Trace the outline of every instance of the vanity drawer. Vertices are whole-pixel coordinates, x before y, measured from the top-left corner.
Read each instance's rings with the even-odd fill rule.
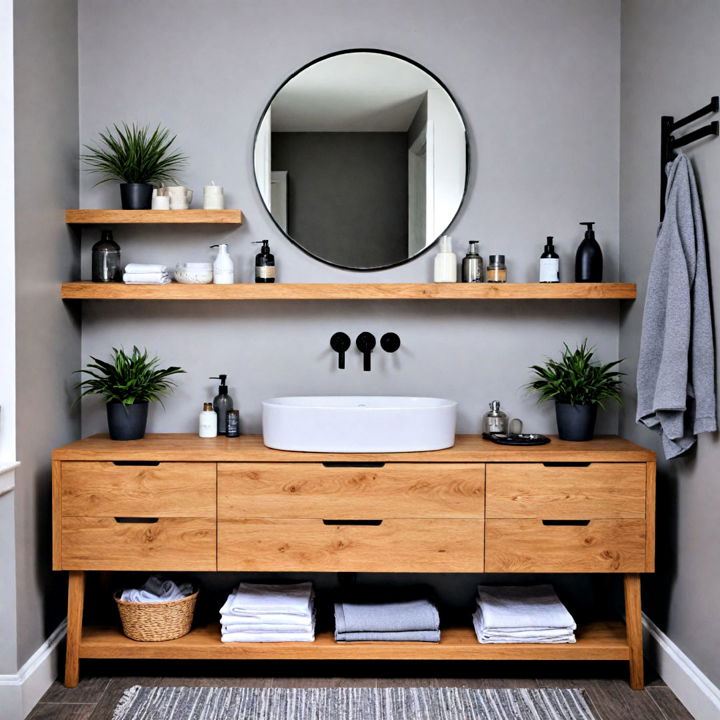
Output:
[[[644,520],[619,518],[615,519],[594,519],[578,524],[560,524],[574,521],[545,521],[537,519],[490,519],[486,521],[486,572],[645,572],[645,535],[646,529]]]
[[[214,518],[128,518],[131,522],[122,522],[127,518],[81,517],[67,517],[62,519],[62,569],[163,571],[182,570],[216,570],[216,522]]]
[[[341,519],[406,518],[484,518],[485,464],[417,463],[387,463],[380,467],[352,467],[326,466],[321,463],[219,463],[218,468],[218,517],[227,519],[246,518],[337,518]]]
[[[483,521],[478,519],[421,519],[385,519],[374,525],[344,524],[328,519],[248,519],[220,520],[218,526],[218,571],[332,572],[483,572]]]
[[[584,466],[557,466],[539,463],[494,463],[487,465],[487,518],[587,519],[592,518],[645,518],[646,463],[594,463]]]
[[[105,517],[128,516],[187,517],[214,517],[216,510],[216,463],[159,463],[155,465],[126,465],[109,462],[63,462],[62,467],[62,516]]]

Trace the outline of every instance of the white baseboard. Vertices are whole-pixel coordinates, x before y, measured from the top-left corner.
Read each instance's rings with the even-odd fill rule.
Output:
[[[0,675],[0,708],[2,708],[2,717],[8,720],[24,720],[52,684],[57,677],[58,665],[58,646],[65,636],[66,632],[66,620],[64,620],[43,644],[28,660],[16,674],[10,674]]]
[[[660,676],[696,720],[718,720],[720,716],[720,688],[713,684],[710,680],[675,643],[656,626],[644,613],[642,620],[645,631],[645,656],[656,668]]]

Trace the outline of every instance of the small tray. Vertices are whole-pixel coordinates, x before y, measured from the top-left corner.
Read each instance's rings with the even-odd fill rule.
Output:
[[[517,446],[532,446],[548,444],[551,439],[541,434],[523,434],[509,435],[502,433],[483,433],[483,437],[497,444]]]

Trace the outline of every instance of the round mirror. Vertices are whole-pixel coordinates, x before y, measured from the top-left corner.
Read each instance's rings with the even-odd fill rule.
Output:
[[[259,124],[254,147],[255,176],[261,197],[279,228],[302,249],[323,262],[353,270],[375,270],[403,263],[424,251],[443,234],[457,214],[465,192],[467,173],[467,146],[465,126],[460,111],[444,86],[431,74],[410,60],[380,50],[345,51],[316,60],[290,77],[272,97]]]

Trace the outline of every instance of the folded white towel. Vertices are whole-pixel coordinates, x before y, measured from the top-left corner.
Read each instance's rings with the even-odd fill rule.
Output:
[[[550,584],[533,586],[478,586],[477,602],[482,614],[484,628],[493,630],[520,629],[528,630],[567,629],[575,630],[576,625],[571,615],[560,601]]]
[[[221,637],[222,642],[314,642],[315,638],[313,631],[303,633],[238,633],[222,634]]]
[[[125,266],[124,273],[129,274],[162,273],[167,274],[168,270],[167,266],[159,264],[130,263]]]
[[[251,612],[258,616],[264,613],[277,613],[307,616],[312,613],[312,602],[313,594],[311,582],[297,584],[281,585],[257,584],[241,583],[229,596],[220,611],[221,615],[238,615]]]
[[[240,632],[251,631],[266,632],[270,631],[285,632],[305,632],[310,630],[314,627],[315,619],[314,615],[305,618],[300,616],[293,616],[287,615],[282,617],[298,619],[301,622],[272,622],[258,621],[254,619],[248,619],[230,615],[221,615],[221,624],[224,632]]]
[[[576,643],[576,638],[571,628],[539,630],[489,631],[483,624],[481,611],[476,611],[473,615],[473,625],[479,642],[485,644],[518,643]]]
[[[171,282],[171,279],[169,275],[160,273],[130,274],[125,273],[123,276],[123,282],[126,284],[166,284]]]
[[[151,576],[140,589],[128,589],[123,591],[120,599],[127,602],[150,603],[166,602],[181,599],[190,595],[193,593],[193,587],[188,583],[184,583],[178,586],[171,580],[164,580],[157,576]]]
[[[310,611],[305,615],[298,615],[275,613],[244,614],[240,613],[232,614],[221,614],[220,618],[221,624],[241,624],[247,628],[256,627],[275,626],[308,628],[314,619],[314,612]]]

